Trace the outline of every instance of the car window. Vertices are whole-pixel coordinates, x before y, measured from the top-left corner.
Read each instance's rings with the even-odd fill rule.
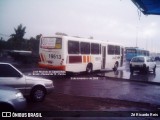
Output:
[[[136,57],[131,60],[133,62],[144,62],[144,57]]]
[[[155,62],[155,60],[152,56],[151,61],[151,62]]]
[[[17,71],[11,66],[7,64],[0,64],[0,77],[20,77],[21,76],[19,72]]]
[[[147,62],[150,62],[150,58],[147,58]]]

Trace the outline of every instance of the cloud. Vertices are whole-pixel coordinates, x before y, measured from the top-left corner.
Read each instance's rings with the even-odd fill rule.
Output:
[[[28,38],[33,37],[40,33],[47,36],[47,35],[52,36],[56,32],[62,32],[72,36],[79,36],[88,38],[88,37],[92,36],[96,39],[115,42],[123,44],[125,46],[136,46],[136,39],[138,42],[139,47],[147,48],[145,44],[147,38],[148,42],[148,48],[156,47],[160,52],[159,48],[160,44],[158,39],[160,34],[159,30],[160,26],[159,24],[160,18],[159,16],[149,16],[147,17],[141,14],[140,20],[137,12],[137,8],[135,6],[131,1],[127,0],[33,0],[29,0],[25,1],[21,0],[13,0],[15,1],[7,0],[0,0],[0,11],[1,17],[0,26],[0,33],[11,35],[14,31],[14,27],[16,27],[22,23],[26,28],[26,32],[25,37]],[[153,45],[149,44],[151,40]]]

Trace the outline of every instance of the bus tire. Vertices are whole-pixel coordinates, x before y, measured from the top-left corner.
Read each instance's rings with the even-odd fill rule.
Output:
[[[93,65],[90,63],[89,63],[86,68],[86,73],[90,73],[89,74],[93,71]]]

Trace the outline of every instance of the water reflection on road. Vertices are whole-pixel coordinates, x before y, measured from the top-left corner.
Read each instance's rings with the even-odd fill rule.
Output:
[[[55,92],[63,93],[68,94],[82,96],[98,97],[103,98],[109,98],[119,100],[124,100],[137,102],[141,102],[160,105],[160,100],[159,102],[160,96],[160,92],[159,94],[160,88],[160,86],[158,85],[154,85],[146,84],[138,82],[130,82],[122,81],[117,79],[117,81],[108,79],[109,78],[102,77],[98,77],[98,79],[83,79],[82,75],[75,76],[75,78],[80,78],[78,79],[69,79],[55,80],[53,79],[55,87]],[[99,73],[102,74],[106,74],[114,77],[121,78],[125,77],[131,79],[130,77],[130,73],[126,71],[116,71],[118,72],[113,72]],[[144,79],[142,80],[155,80],[156,76],[152,74],[151,73],[145,76],[146,75],[141,75],[139,73],[135,73],[132,77],[135,77],[134,79],[138,79],[141,80],[140,76]],[[137,75],[138,78],[136,78]]]
[[[145,81],[145,82],[149,81],[147,82],[159,82],[160,84],[160,74],[157,73],[160,73],[160,68],[157,68],[156,74],[152,73],[154,72],[150,72],[147,74],[142,73],[138,72],[135,72],[132,76],[129,71],[130,70],[119,70],[115,72],[112,71],[112,72],[101,73],[97,75],[103,76],[115,78],[119,78],[131,80]]]

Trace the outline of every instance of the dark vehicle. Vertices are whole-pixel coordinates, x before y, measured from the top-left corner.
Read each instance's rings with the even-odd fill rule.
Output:
[[[26,106],[26,99],[25,99],[20,91],[13,88],[4,86],[0,86],[0,111],[17,111],[24,110]]]
[[[158,56],[156,56],[155,59],[155,61],[160,61],[160,57]]]

